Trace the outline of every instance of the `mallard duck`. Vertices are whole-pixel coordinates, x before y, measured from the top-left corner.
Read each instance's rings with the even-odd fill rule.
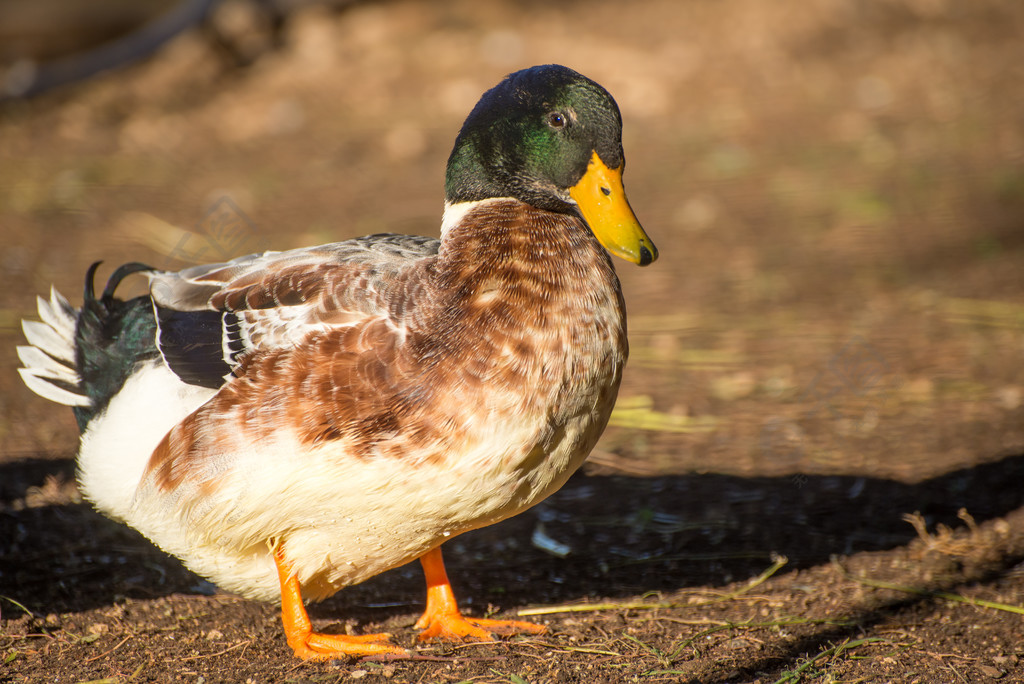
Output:
[[[83,494],[104,514],[125,522],[222,588],[253,598],[280,602],[288,644],[301,659],[410,655],[386,634],[355,636],[313,632],[303,599],[318,599],[419,558],[429,587],[419,639],[480,640],[495,634],[538,633],[545,628],[526,622],[465,617],[457,607],[440,552],[445,540],[518,514],[556,491],[587,457],[608,422],[627,357],[625,305],[609,253],[644,266],[658,254],[624,196],[620,113],[611,95],[597,83],[565,67],[547,64],[513,73],[482,96],[459,132],[447,165],[441,239],[383,234],[314,247],[248,256],[169,273],[133,263],[115,270],[98,298],[92,287],[98,263],[89,268],[81,310],[51,289],[50,300],[39,299],[40,321],[25,321],[21,375],[32,391],[73,408],[82,432],[77,471]],[[149,294],[124,301],[113,296],[121,281],[135,272],[149,277]]]

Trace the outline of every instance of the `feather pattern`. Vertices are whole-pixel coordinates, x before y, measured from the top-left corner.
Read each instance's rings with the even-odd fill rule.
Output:
[[[381,293],[387,289],[387,283],[416,260],[437,253],[439,242],[434,238],[381,234],[317,247],[247,256],[229,262],[196,267],[176,273],[152,273],[151,289],[159,327],[158,347],[167,365],[186,383],[216,388],[254,351],[293,347],[311,334],[354,325],[367,318],[384,315]],[[359,294],[339,295],[339,283],[345,283]]]
[[[78,460],[81,491],[105,513],[128,523],[197,572],[231,591],[274,601],[286,593],[284,621],[289,643],[302,658],[338,655],[310,632],[297,594],[316,600],[414,559],[423,558],[433,597],[446,589],[438,549],[443,540],[516,514],[553,493],[579,467],[603,431],[615,401],[628,351],[623,298],[608,252],[644,266],[658,253],[631,212],[622,187],[621,117],[612,97],[599,85],[564,67],[548,65],[517,72],[484,94],[458,135],[447,167],[441,240],[383,234],[294,251],[270,252],[168,274],[135,262],[116,268],[99,299],[93,293],[94,264],[87,273],[83,309],[76,311],[55,293],[40,305],[40,322],[26,322],[22,374],[35,392],[73,406],[83,432]],[[448,609],[428,599],[424,636],[467,623]],[[113,296],[122,278],[139,271],[149,277],[149,293],[123,302]],[[361,646],[333,637],[340,653],[365,654]]]
[[[248,349],[222,388],[177,424],[154,447],[128,515],[133,525],[222,586],[254,597],[275,598],[278,590],[274,566],[266,550],[266,538],[285,535],[305,595],[315,599],[422,555],[442,537],[495,522],[528,507],[558,487],[592,448],[611,411],[626,355],[623,302],[609,258],[579,217],[540,211],[513,199],[474,202],[457,225],[449,228],[441,249],[435,241],[376,238],[260,257],[188,274],[165,290],[153,289],[158,308],[174,301],[197,305],[199,288],[209,308],[249,316]],[[380,504],[385,482],[387,507]],[[297,499],[281,493],[303,491]]]
[[[51,287],[50,301],[37,296],[37,308],[41,321],[22,321],[23,332],[30,346],[17,346],[18,356],[24,367],[19,369],[19,373],[28,387],[41,396],[55,402],[75,407],[86,406],[91,402],[80,386],[80,378],[75,366],[75,330],[78,313],[61,294]]]

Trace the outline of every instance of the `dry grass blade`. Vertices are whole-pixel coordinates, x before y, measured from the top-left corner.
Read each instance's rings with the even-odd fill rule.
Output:
[[[714,602],[721,601],[730,600],[742,595],[762,584],[766,581],[788,563],[788,558],[784,556],[775,554],[773,557],[773,564],[748,583],[743,587],[727,594]]]
[[[746,593],[763,583],[785,565],[789,560],[783,556],[777,556],[772,566],[768,568],[741,588],[711,600],[697,603],[684,603],[668,601],[651,602],[647,601],[607,602],[588,604],[568,604],[522,609],[516,613],[520,616],[531,616],[561,613],[571,613],[592,612],[606,610],[651,610],[706,605],[734,599]]]
[[[102,658],[114,652],[132,638],[132,635],[128,635],[122,639],[119,643],[112,648],[96,656],[90,657],[92,658],[87,658],[84,662],[88,663]]]
[[[568,652],[581,653],[619,657],[626,657],[624,654],[613,651],[594,648],[567,646],[554,646],[555,650],[560,650]]]
[[[36,614],[26,607],[21,603],[7,596],[0,595],[0,599],[4,599],[19,608],[31,617],[36,617]]]
[[[962,508],[958,511],[958,517],[966,523],[971,535],[965,539],[957,539],[955,531],[949,527],[940,523],[936,527],[936,532],[933,534],[928,531],[924,517],[918,512],[904,515],[902,519],[912,525],[927,550],[951,556],[967,556],[977,545],[976,536],[979,530],[978,525],[966,509]]]
[[[823,651],[793,670],[787,671],[778,679],[772,684],[787,684],[791,682],[798,682],[803,678],[803,674],[817,663],[823,659],[840,655],[845,651],[867,644],[877,642],[888,642],[885,638],[869,637],[852,641],[848,641]]]
[[[977,599],[950,592],[929,590],[917,587],[896,584],[884,581],[857,577],[849,573],[834,556],[831,561],[843,577],[862,585],[880,589],[890,590],[923,596],[931,597],[1007,612],[1024,615],[1024,607],[981,599]]]

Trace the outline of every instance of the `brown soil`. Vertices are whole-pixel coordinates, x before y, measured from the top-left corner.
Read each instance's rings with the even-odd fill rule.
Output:
[[[279,40],[251,41],[245,25],[266,25],[256,8],[237,1],[222,8],[216,24],[255,59],[239,69],[208,32],[183,35],[147,62],[0,111],[0,528],[0,681],[392,682],[947,682],[1024,681],[1024,88],[1024,5],[1014,0],[812,0],[685,2],[405,2],[296,10]],[[390,631],[420,657],[404,662],[302,663],[290,655],[274,607],[217,592],[128,528],[107,520],[80,501],[73,479],[76,430],[69,411],[29,394],[15,373],[19,323],[50,284],[77,300],[87,265],[138,260],[168,267],[385,231],[437,234],[444,162],[457,128],[479,94],[510,70],[545,61],[568,64],[608,86],[623,110],[630,200],[663,256],[647,270],[618,263],[630,312],[631,358],[615,421],[584,470],[550,500],[513,520],[455,539],[444,548],[457,594],[469,614],[531,614],[551,629],[545,636],[474,645],[415,645],[413,625],[425,595],[418,566],[396,569],[310,609],[317,627],[326,631]]]

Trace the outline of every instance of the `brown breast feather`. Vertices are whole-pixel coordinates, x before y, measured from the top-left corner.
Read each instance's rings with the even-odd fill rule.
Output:
[[[626,353],[624,308],[618,282],[607,255],[579,218],[545,212],[511,200],[484,203],[445,236],[439,253],[382,274],[354,265],[278,275],[273,283],[230,283],[212,301],[229,308],[257,308],[273,302],[316,301],[325,321],[338,312],[360,311],[367,315],[354,324],[308,335],[302,344],[250,353],[218,394],[172,430],[153,453],[147,471],[151,482],[166,492],[188,479],[205,491],[215,489],[220,455],[270,437],[287,425],[307,448],[344,438],[350,458],[395,457],[421,462],[451,458],[467,435],[470,413],[498,403],[514,403],[523,417],[555,412],[585,412],[615,389]],[[607,376],[594,373],[595,364],[615,363]],[[615,386],[586,387],[588,382]]]

